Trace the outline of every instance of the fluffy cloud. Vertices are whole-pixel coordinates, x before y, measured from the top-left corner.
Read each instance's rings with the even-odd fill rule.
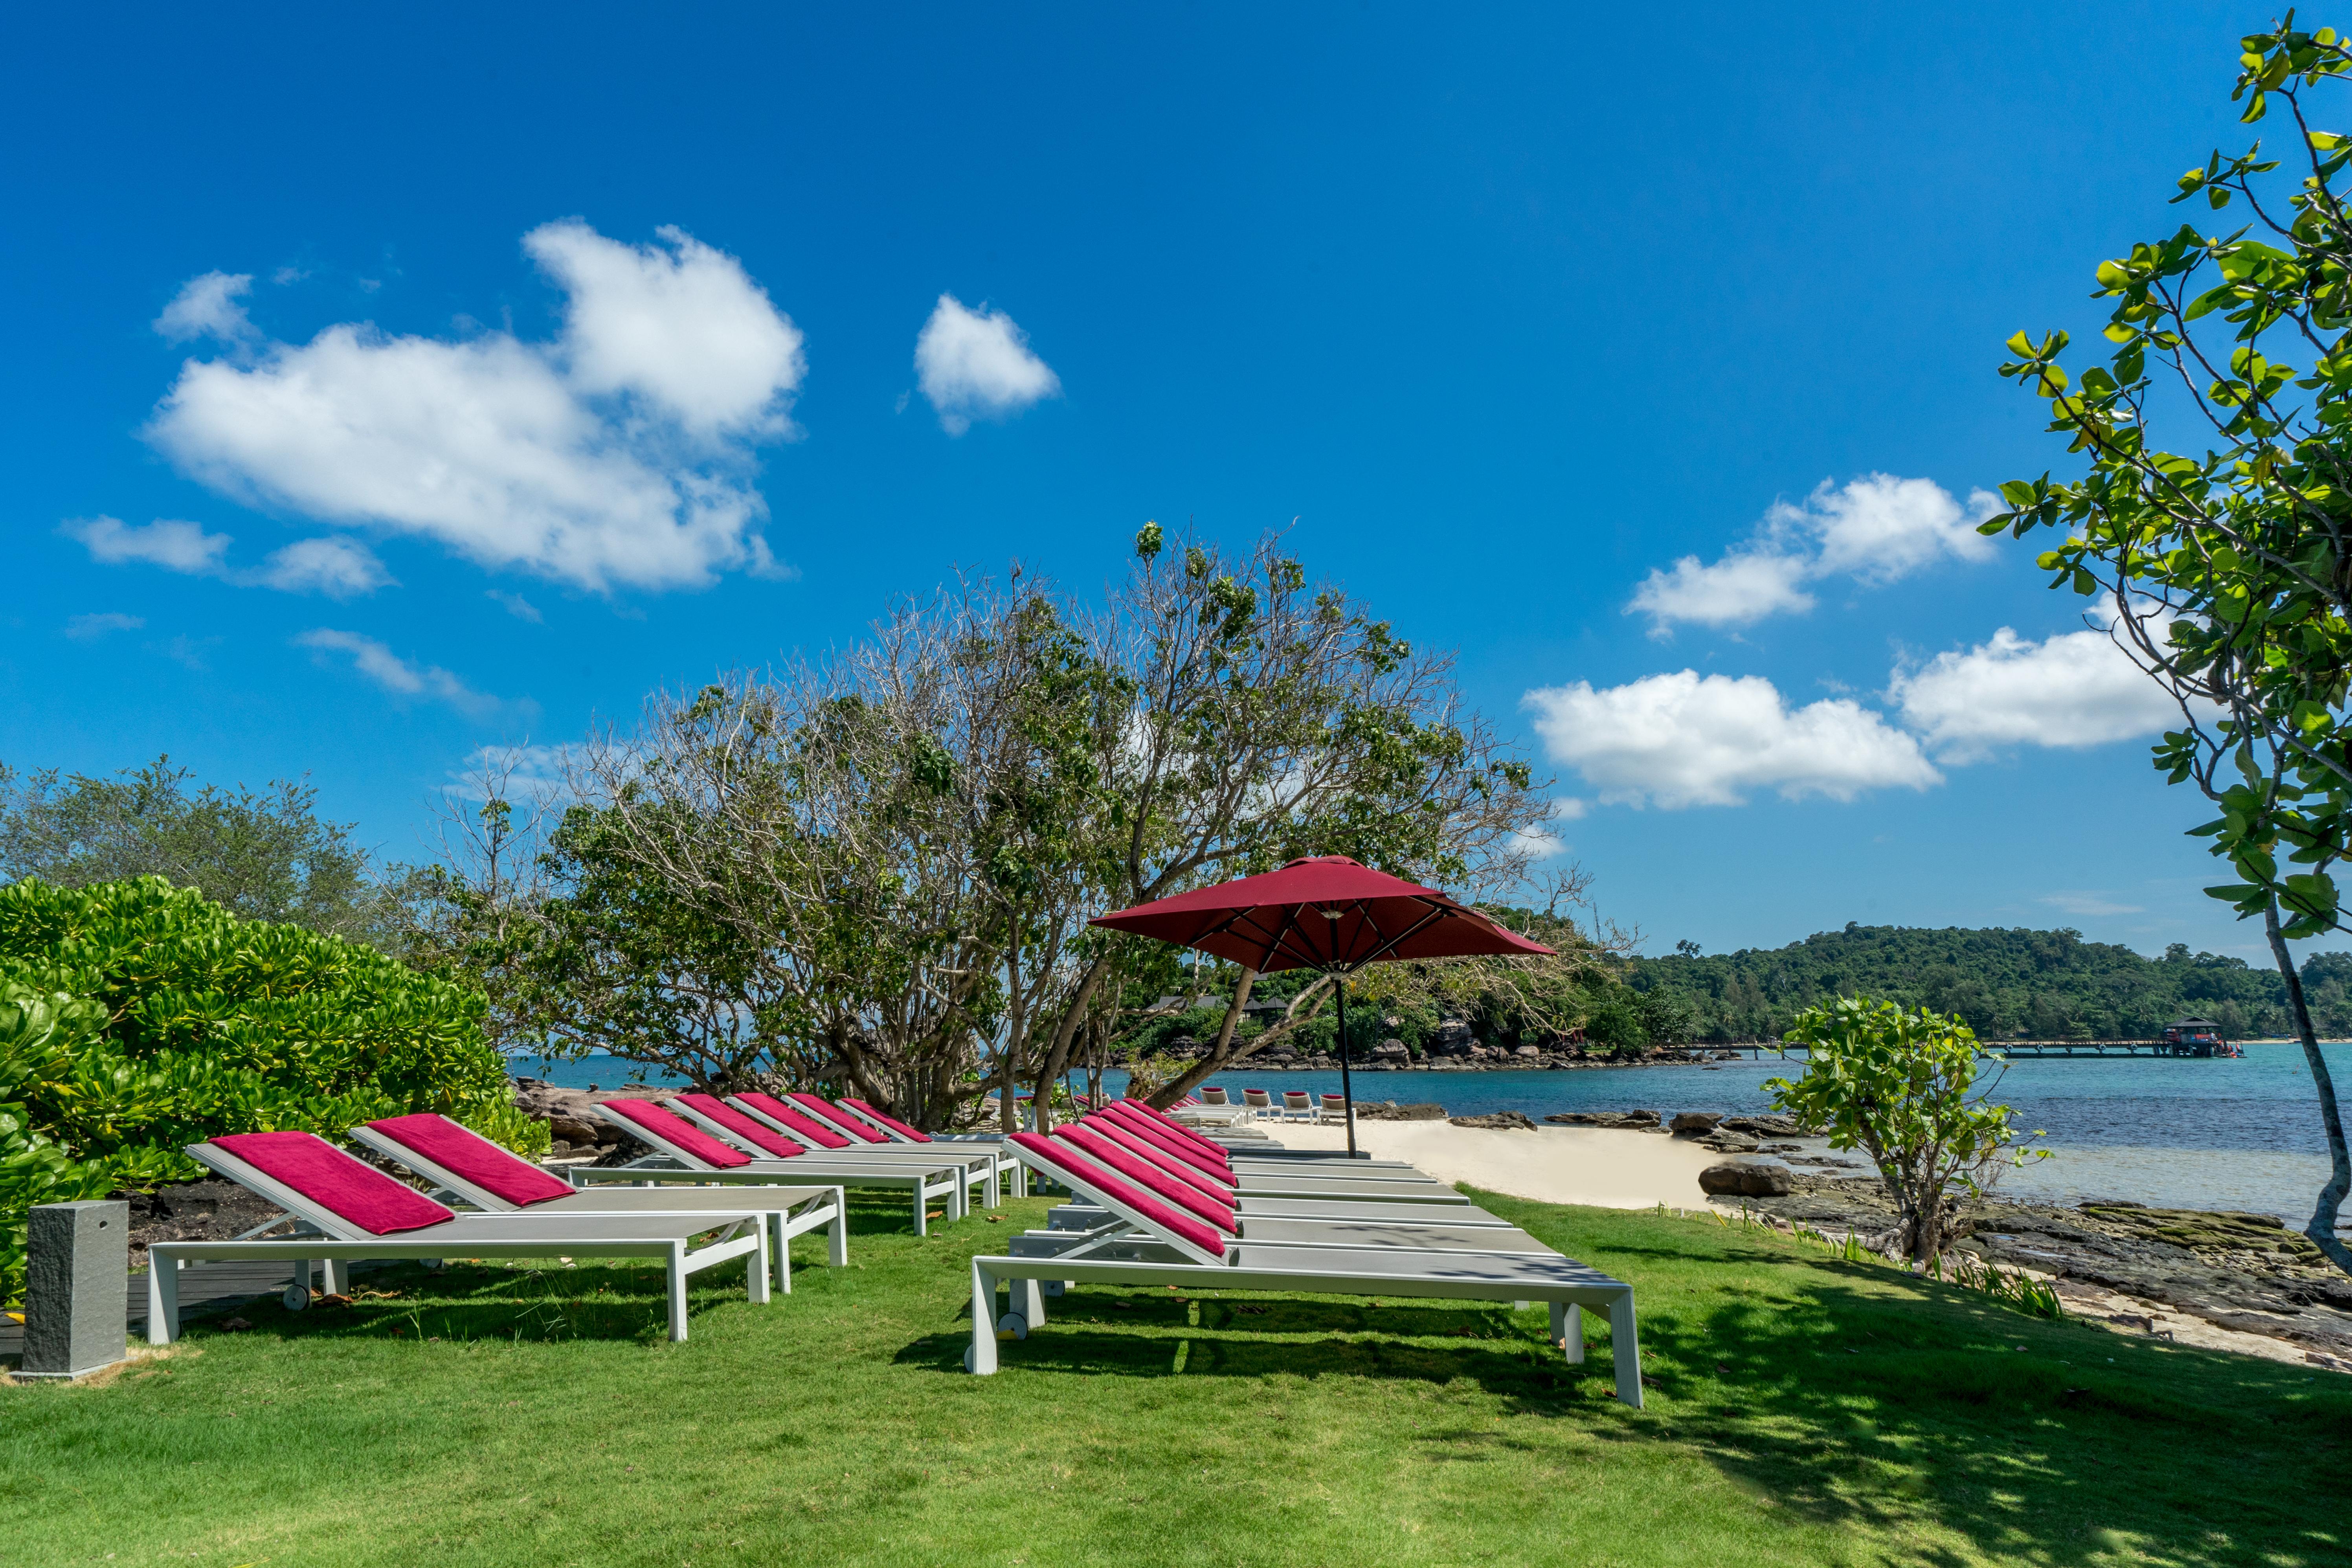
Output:
[[[79,615],[69,618],[65,626],[65,636],[79,642],[95,640],[116,631],[142,629],[147,623],[142,617],[113,612]]]
[[[253,279],[249,274],[232,275],[212,270],[186,282],[152,324],[154,331],[171,342],[185,342],[209,336],[234,345],[257,334],[239,300],[249,292]]]
[[[1900,786],[1921,790],[1941,780],[1916,741],[1851,700],[1835,698],[1791,709],[1770,681],[1760,677],[1732,678],[1685,669],[1599,690],[1587,682],[1530,691],[1524,699],[1551,759],[1579,770],[1605,803],[1668,807],[1744,804],[1748,792],[1769,788],[1791,800],[1815,795],[1847,802],[1868,789]]]
[[[2120,902],[2105,893],[2095,891],[2062,891],[2041,896],[2037,900],[2063,913],[2080,917],[2096,917],[2145,912],[2145,906]]]
[[[1582,819],[1590,811],[1590,803],[1574,797],[1561,797],[1552,801],[1545,821],[1513,835],[1511,848],[1533,859],[1541,860],[1567,852],[1570,847],[1558,829],[1562,825]]]
[[[234,537],[205,533],[197,523],[161,519],[144,527],[128,525],[111,517],[68,521],[60,531],[83,543],[94,560],[108,564],[142,563],[185,574],[212,577],[241,586],[263,586],[293,593],[320,593],[337,600],[367,594],[394,583],[382,563],[362,544],[341,537],[309,538],[280,548],[254,569],[232,569],[226,559]]]
[[[789,432],[788,406],[805,373],[801,333],[733,258],[670,228],[657,246],[629,247],[569,220],[531,231],[524,247],[568,294],[563,329],[551,342],[528,342],[502,331],[460,340],[387,335],[369,324],[334,324],[303,345],[265,341],[233,357],[188,361],[148,426],[148,438],[188,473],[226,494],[330,521],[421,535],[486,566],[519,569],[589,589],[700,587],[729,569],[775,569],[758,528],[766,504],[750,483],[753,442]]]
[[[495,589],[486,590],[486,595],[515,617],[535,625],[543,624],[543,616],[539,609],[522,595]]]
[[[293,642],[320,655],[339,654],[347,656],[354,671],[396,698],[426,698],[443,701],[471,717],[487,717],[506,706],[498,699],[474,690],[452,673],[436,666],[421,666],[398,657],[385,643],[354,633],[321,627],[298,636]]]
[[[1061,390],[1057,375],[1027,345],[1026,336],[1006,313],[983,307],[977,313],[944,292],[918,336],[915,357],[919,388],[938,413],[942,426],[951,437],[964,434],[975,418],[1005,418]]]
[[[1664,636],[1678,622],[1720,626],[1748,624],[1774,614],[1809,610],[1814,600],[1798,587],[1803,582],[1842,574],[1867,586],[1882,586],[1947,558],[1976,563],[1991,558],[1994,544],[1974,530],[2001,504],[1991,492],[1974,490],[1965,506],[1931,480],[1872,474],[1836,489],[1826,480],[1800,505],[1776,501],[1768,510],[1756,536],[1711,564],[1694,555],[1681,558],[1670,569],[1655,570],[1638,586],[1626,612],[1651,616],[1654,635]]]
[[[2089,630],[2056,635],[2035,643],[2003,626],[1989,641],[1963,651],[1946,651],[1915,670],[1896,670],[1887,692],[1906,726],[1921,734],[1941,762],[1962,763],[1978,760],[2001,746],[2021,744],[2078,749],[2157,733],[2180,723],[2179,706],[2104,631]]]

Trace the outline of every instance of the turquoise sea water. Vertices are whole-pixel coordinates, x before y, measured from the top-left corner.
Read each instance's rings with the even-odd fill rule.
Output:
[[[2009,1063],[1994,1096],[2012,1107],[2022,1130],[2043,1131],[2054,1156],[2003,1176],[2004,1194],[2043,1201],[2123,1197],[2162,1206],[2246,1209],[2304,1220],[2327,1172],[2315,1092],[2299,1048],[2290,1042],[2253,1042],[2242,1058],[2024,1058]],[[1723,1063],[1575,1070],[1363,1071],[1353,1075],[1359,1100],[1437,1101],[1455,1116],[1516,1109],[1539,1120],[1552,1111],[1651,1109],[1668,1116],[1682,1110],[1754,1112],[1770,1109],[1764,1080],[1801,1071],[1801,1062],[1766,1057]],[[572,1087],[676,1081],[606,1057],[569,1063],[515,1058],[510,1070]],[[1210,1080],[1238,1096],[1242,1088],[1338,1091],[1337,1071],[1227,1072]],[[2324,1047],[2342,1097],[2352,1098],[2352,1043]],[[1112,1072],[1106,1082],[1113,1092],[1123,1090],[1125,1075]]]

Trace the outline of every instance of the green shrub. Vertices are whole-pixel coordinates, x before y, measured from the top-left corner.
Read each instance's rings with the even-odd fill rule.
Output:
[[[524,1153],[544,1152],[547,1128],[513,1109],[501,1058],[482,1032],[486,1004],[479,994],[413,971],[371,948],[290,925],[246,921],[154,877],[66,890],[27,879],[0,890],[0,1300],[20,1290],[28,1207],[196,1177],[202,1171],[181,1148],[218,1133],[302,1129],[341,1142],[352,1124],[422,1110],[445,1113]]]

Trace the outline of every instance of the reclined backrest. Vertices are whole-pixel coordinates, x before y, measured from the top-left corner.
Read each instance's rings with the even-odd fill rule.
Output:
[[[751,1158],[694,1127],[691,1123],[647,1100],[637,1099],[617,1099],[601,1102],[593,1108],[663,1152],[706,1168],[732,1169],[751,1163]]]
[[[188,1148],[190,1155],[280,1203],[289,1194],[312,1212],[302,1214],[330,1230],[379,1237],[416,1231],[454,1221],[455,1212],[308,1132],[273,1131],[223,1135]],[[283,1192],[272,1192],[247,1180],[247,1170]],[[226,1163],[205,1159],[205,1153],[215,1149],[230,1157]]]
[[[1234,1201],[1234,1187],[1149,1142],[1118,1119],[1104,1113],[1097,1113],[1080,1123],[1175,1178],[1192,1185],[1213,1200],[1229,1205]]]
[[[1169,1134],[1220,1161],[1227,1159],[1224,1148],[1144,1101],[1129,1098],[1115,1102],[1149,1120]]]
[[[445,1173],[520,1207],[572,1195],[574,1189],[560,1178],[445,1116],[419,1113],[373,1121],[365,1125],[383,1140],[397,1146],[421,1173],[437,1180]]]
[[[851,1139],[773,1096],[757,1092],[747,1092],[730,1098],[735,1104],[767,1118],[820,1147],[836,1149],[854,1146]]]
[[[1139,1137],[1153,1143],[1175,1158],[1181,1160],[1218,1180],[1230,1182],[1229,1173],[1222,1163],[1213,1161],[1189,1146],[1169,1136],[1150,1121],[1124,1110],[1120,1105],[1113,1104],[1102,1113],[1120,1122]]]
[[[1066,1123],[1055,1128],[1052,1136],[1068,1142],[1084,1153],[1168,1203],[1234,1237],[1240,1234],[1234,1211],[1118,1146],[1105,1136],[1082,1123]]]
[[[933,1141],[929,1135],[879,1110],[865,1100],[845,1097],[836,1102],[877,1125],[898,1133],[912,1142],[926,1143]]]
[[[844,1112],[822,1098],[806,1092],[793,1091],[785,1097],[806,1113],[857,1141],[873,1144],[890,1142],[887,1135],[861,1125],[856,1117]]]
[[[671,1101],[689,1108],[698,1115],[725,1131],[726,1137],[774,1158],[794,1158],[807,1153],[805,1146],[766,1127],[716,1097],[699,1093],[683,1093],[671,1097]]]
[[[1018,1132],[1008,1139],[1027,1163],[1196,1261],[1213,1264],[1224,1260],[1225,1239],[1218,1231],[1179,1211],[1066,1143],[1028,1132]]]

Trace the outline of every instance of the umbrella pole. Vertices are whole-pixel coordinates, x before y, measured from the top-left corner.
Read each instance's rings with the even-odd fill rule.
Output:
[[[1337,996],[1339,1045],[1348,1153],[1352,1160],[1357,1154],[1347,1032],[1347,1017],[1345,986],[1346,975],[1344,970],[1334,976]]]

